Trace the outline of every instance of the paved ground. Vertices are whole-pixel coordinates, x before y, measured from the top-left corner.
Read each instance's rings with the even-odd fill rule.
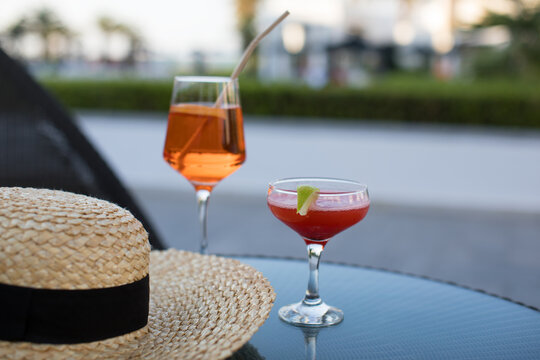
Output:
[[[290,119],[256,119],[247,117],[246,121],[247,163],[215,189],[209,208],[210,252],[226,254],[262,254],[304,257],[304,245],[295,234],[272,217],[264,204],[267,181],[287,176],[327,176],[357,179],[368,183],[373,201],[368,217],[360,224],[336,237],[325,251],[324,259],[387,268],[456,282],[540,307],[540,134],[514,131],[486,131],[481,129],[437,128],[397,125],[346,124],[337,122],[330,126],[314,121],[297,124]],[[80,118],[82,127],[140,201],[164,238],[171,246],[196,251],[200,231],[196,216],[194,193],[186,180],[169,168],[161,158],[166,123],[164,114],[101,114],[81,113]]]

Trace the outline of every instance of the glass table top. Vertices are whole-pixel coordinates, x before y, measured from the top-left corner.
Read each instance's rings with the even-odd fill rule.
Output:
[[[307,261],[261,258],[237,257],[241,261],[261,271],[275,289],[276,301],[267,321],[244,347],[233,355],[233,359],[438,359],[540,359],[540,312],[503,299],[441,282],[385,271],[320,262],[320,295],[325,302],[344,310],[345,318],[341,324],[320,329],[294,327],[278,319],[277,311],[281,306],[299,301],[303,298],[308,276]]]

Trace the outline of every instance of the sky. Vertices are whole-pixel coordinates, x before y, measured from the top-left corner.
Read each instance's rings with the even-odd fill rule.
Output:
[[[103,43],[102,36],[96,23],[100,16],[106,15],[119,22],[128,24],[140,30],[144,37],[149,48],[164,58],[177,58],[198,50],[236,56],[241,53],[240,40],[236,28],[235,1],[231,0],[154,0],[150,1],[132,0],[0,0],[0,32],[22,16],[40,8],[46,7],[54,10],[69,28],[81,34],[82,45],[87,54],[98,54]],[[262,0],[259,4],[259,20],[262,26],[270,23],[287,9],[291,12],[288,20],[299,21],[312,21],[328,25],[337,24],[342,16],[340,1],[330,0]]]
[[[1,0],[0,29],[3,29],[20,17],[36,9],[46,7],[54,10],[68,27],[80,33],[84,48],[90,52],[99,51],[101,44],[101,35],[97,26],[97,19],[105,14],[119,22],[128,24],[139,29],[151,49],[155,49],[166,56],[175,56],[196,49],[214,49],[219,52],[226,51],[238,51],[239,40],[236,34],[234,9],[232,0],[206,0],[202,1],[182,0],[177,1],[163,0],[142,1],[138,0],[94,0],[88,1],[71,0]]]
[[[104,15],[139,30],[155,60],[178,61],[191,58],[194,51],[199,51],[223,63],[233,64],[239,59],[242,52],[240,39],[236,26],[235,0],[64,0],[0,0],[0,32],[23,16],[44,7],[54,10],[70,29],[78,33],[84,54],[89,58],[99,58],[104,51],[104,37],[97,25],[97,19]],[[399,18],[400,4],[399,0],[259,0],[257,13],[258,29],[262,30],[285,11],[289,10],[291,14],[284,22],[298,22],[322,25],[339,30],[360,24],[367,39],[383,44],[393,40],[401,44],[396,37],[408,29],[411,36],[400,40],[410,41],[414,35],[418,41],[428,42],[436,38],[448,30],[446,26],[449,0],[418,0],[412,3],[420,9],[418,19],[413,18],[415,29],[395,26]],[[483,13],[482,7],[501,8],[508,7],[509,0],[456,0],[456,13],[461,19],[478,20]],[[119,55],[125,55],[127,43],[117,38],[111,47]],[[33,42],[24,46],[25,50],[33,48],[38,55],[38,42]]]

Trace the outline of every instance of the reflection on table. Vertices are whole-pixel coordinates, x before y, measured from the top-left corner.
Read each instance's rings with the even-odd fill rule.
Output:
[[[241,257],[237,259],[258,269],[269,279],[277,294],[276,302],[268,319],[246,346],[234,355],[233,359],[391,359],[433,359],[437,358],[458,359],[540,359],[540,311],[499,298],[448,284],[406,275],[383,271],[322,262],[320,277],[322,296],[326,301],[341,308],[345,314],[345,319],[340,325],[319,329],[295,327],[284,323],[277,316],[278,308],[302,298],[307,278],[307,265],[305,261]]]

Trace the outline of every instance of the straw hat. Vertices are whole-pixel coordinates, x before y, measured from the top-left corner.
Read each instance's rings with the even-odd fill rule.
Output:
[[[108,202],[81,195],[52,190],[0,187],[0,358],[28,358],[37,359],[68,358],[72,359],[121,358],[167,359],[172,358],[201,359],[218,359],[227,357],[246,343],[268,317],[275,295],[268,281],[256,270],[235,260],[174,250],[151,251],[144,228],[128,211]]]

